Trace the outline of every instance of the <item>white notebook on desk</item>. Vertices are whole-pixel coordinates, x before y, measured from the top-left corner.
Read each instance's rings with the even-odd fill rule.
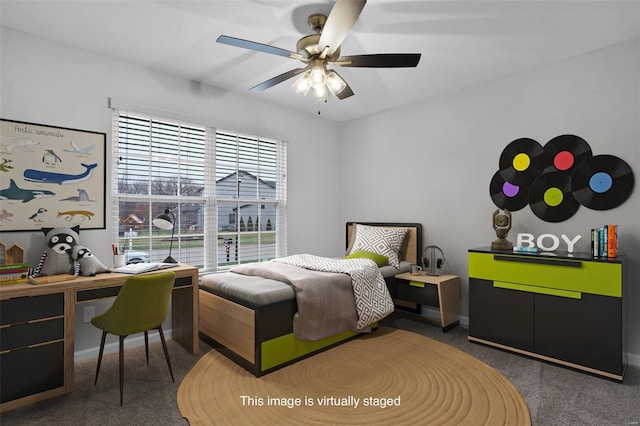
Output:
[[[153,263],[140,263],[130,264],[120,267],[113,269],[112,272],[131,274],[137,274],[159,270],[175,267],[178,265],[175,263],[169,263],[155,262]]]

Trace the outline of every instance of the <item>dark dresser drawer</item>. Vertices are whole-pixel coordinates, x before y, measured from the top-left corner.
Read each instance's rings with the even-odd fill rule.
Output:
[[[22,297],[4,300],[0,301],[0,324],[4,325],[11,324],[21,323],[34,320],[64,315],[64,293],[54,294],[30,297]]]
[[[429,306],[439,307],[438,289],[435,285],[431,285],[419,282],[409,282],[405,281],[398,284],[398,299],[410,301],[421,304],[431,305]]]
[[[13,400],[64,386],[64,342],[60,341],[39,346],[11,351],[0,355],[0,367],[2,379],[2,385],[0,389],[0,402],[4,403]]]
[[[60,340],[64,338],[64,317],[54,319],[39,321],[28,323],[22,323],[13,325],[0,329],[0,351],[12,350],[51,341],[56,340]]]

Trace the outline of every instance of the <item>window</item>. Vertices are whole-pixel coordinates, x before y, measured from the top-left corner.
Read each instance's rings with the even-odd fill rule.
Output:
[[[183,122],[136,113],[114,111],[113,140],[113,218],[118,246],[123,249],[127,263],[162,261],[169,255],[181,262],[197,266],[205,271],[225,269],[236,264],[270,259],[286,255],[286,144],[280,141],[265,139]],[[173,230],[164,230],[153,226],[152,219],[166,210],[175,219]]]

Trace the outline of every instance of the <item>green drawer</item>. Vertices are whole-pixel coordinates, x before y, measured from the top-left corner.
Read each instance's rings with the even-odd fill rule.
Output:
[[[500,282],[521,284],[546,288],[617,297],[622,297],[622,264],[592,261],[547,258],[531,256],[497,255],[490,253],[483,253],[469,252],[469,277],[474,278]]]

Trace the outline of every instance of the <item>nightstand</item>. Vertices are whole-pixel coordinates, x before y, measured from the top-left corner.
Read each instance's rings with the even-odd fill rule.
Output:
[[[397,281],[398,293],[398,298],[420,304],[424,304],[439,307],[442,331],[445,332],[459,324],[460,300],[460,281],[458,276],[454,275],[447,275],[433,276],[422,273],[414,274],[407,272],[395,276]]]

